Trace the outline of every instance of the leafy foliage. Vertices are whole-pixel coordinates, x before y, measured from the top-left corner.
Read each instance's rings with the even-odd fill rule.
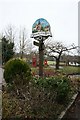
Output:
[[[57,100],[57,102],[62,103],[64,102],[62,101],[66,101],[66,97],[68,100],[68,95],[70,91],[70,83],[68,78],[67,77],[57,76],[56,77],[46,78],[43,80],[44,79],[40,79],[36,80],[35,78],[35,81],[36,85],[37,85],[41,88],[45,89],[47,92],[47,94],[50,90],[51,97],[54,92],[55,97],[53,98]]]
[[[57,94],[56,100],[60,103],[61,103],[65,102],[68,98],[68,95],[70,91],[70,85],[68,80],[64,79],[63,80],[62,79],[58,85]]]
[[[6,63],[7,61],[13,57],[14,53],[13,49],[14,47],[14,43],[13,42],[9,42],[9,40],[7,40],[4,36],[2,39],[2,63]]]

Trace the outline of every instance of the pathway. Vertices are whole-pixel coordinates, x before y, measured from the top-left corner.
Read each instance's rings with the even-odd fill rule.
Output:
[[[65,115],[62,120],[80,120],[80,93],[79,93],[75,101],[71,107],[70,108]]]

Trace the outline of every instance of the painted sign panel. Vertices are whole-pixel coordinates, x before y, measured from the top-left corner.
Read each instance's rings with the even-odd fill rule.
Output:
[[[33,37],[44,36],[53,36],[51,35],[50,26],[48,22],[46,22],[48,21],[42,18],[41,18],[37,20],[36,20],[32,27],[32,36],[31,37],[35,38]]]

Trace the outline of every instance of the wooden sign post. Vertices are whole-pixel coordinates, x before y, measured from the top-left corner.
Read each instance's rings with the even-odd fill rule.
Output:
[[[43,67],[44,53],[44,39],[45,41],[48,37],[52,37],[52,35],[50,29],[50,25],[49,24],[45,19],[41,18],[37,20],[36,20],[32,27],[32,31],[31,38],[33,38],[39,42],[34,41],[33,44],[39,47],[39,76],[42,77],[43,77]]]

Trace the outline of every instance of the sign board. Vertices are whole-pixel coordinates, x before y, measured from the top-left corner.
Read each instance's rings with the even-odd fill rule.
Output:
[[[49,23],[47,22],[48,21],[42,18],[41,18],[37,20],[36,20],[32,27],[32,32],[31,37],[37,39],[37,40],[41,40],[41,37],[43,37],[43,41],[44,40],[50,36],[52,36],[51,31],[51,29]]]
[[[37,46],[39,46],[39,43],[35,41],[33,41],[33,44]]]

